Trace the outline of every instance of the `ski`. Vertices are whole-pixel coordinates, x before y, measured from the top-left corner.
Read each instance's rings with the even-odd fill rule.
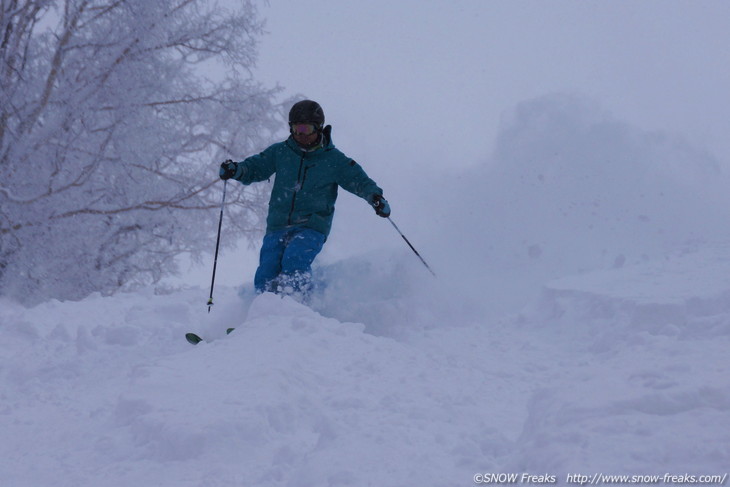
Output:
[[[190,332],[191,333],[186,333],[185,337],[188,342],[193,345],[196,345],[201,342],[205,340],[198,335],[194,333]],[[229,334],[235,330],[235,328],[231,327],[226,330],[226,334],[228,335]]]
[[[204,340],[201,337],[194,333],[186,333],[185,337],[188,342],[193,345],[197,345],[199,343]]]

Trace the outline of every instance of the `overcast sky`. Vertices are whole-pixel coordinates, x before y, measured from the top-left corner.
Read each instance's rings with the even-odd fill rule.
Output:
[[[382,159],[398,156],[400,164],[421,164],[425,159],[467,165],[481,162],[490,154],[501,115],[520,101],[551,92],[577,92],[594,98],[617,118],[649,130],[666,130],[682,134],[692,143],[706,148],[730,164],[730,2],[723,0],[530,0],[319,0],[313,1],[273,0],[260,6],[261,16],[267,19],[267,34],[262,40],[256,76],[267,84],[281,83],[287,94],[302,93],[320,102],[333,126],[337,145],[374,165],[393,163]]]

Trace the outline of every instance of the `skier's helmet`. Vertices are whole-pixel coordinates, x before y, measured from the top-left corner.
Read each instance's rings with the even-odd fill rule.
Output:
[[[310,100],[302,100],[293,105],[289,113],[289,123],[313,122],[321,126],[324,124],[325,119],[323,111],[321,107],[317,102]]]

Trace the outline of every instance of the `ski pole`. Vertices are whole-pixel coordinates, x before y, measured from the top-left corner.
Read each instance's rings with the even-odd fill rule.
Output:
[[[227,181],[228,180],[224,180],[222,201],[221,206],[217,232],[217,236],[213,268],[210,295],[207,305],[208,305],[208,311],[209,313],[213,304],[213,294],[215,279],[219,249],[222,223],[225,204]]]
[[[397,226],[389,216],[387,219],[393,226],[407,244],[424,265],[430,272],[434,277],[437,277],[435,273],[423,258]]]

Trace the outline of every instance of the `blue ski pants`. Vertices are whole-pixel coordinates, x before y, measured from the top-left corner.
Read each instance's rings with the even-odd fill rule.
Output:
[[[290,228],[265,234],[260,252],[259,266],[255,274],[254,283],[257,293],[269,291],[277,292],[278,285],[286,285],[292,288],[292,292],[306,292],[311,280],[311,267],[312,263],[321,250],[326,239],[325,235],[312,229],[302,228]]]

